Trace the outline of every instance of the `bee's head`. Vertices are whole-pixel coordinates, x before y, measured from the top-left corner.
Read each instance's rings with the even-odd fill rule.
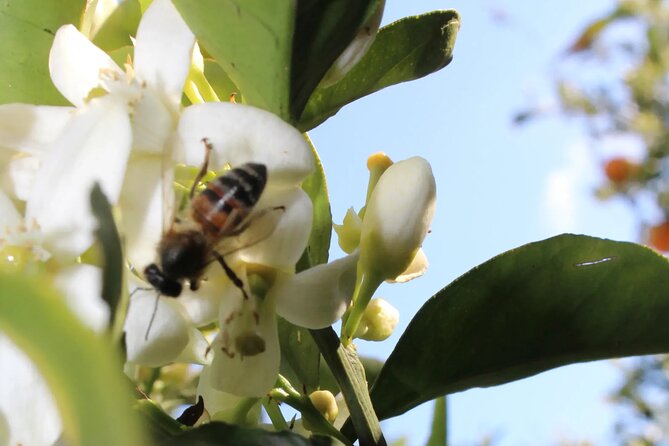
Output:
[[[182,284],[178,281],[168,279],[156,264],[152,263],[145,268],[144,273],[146,280],[162,295],[170,297],[178,297],[182,291]]]
[[[174,281],[180,281],[184,279],[191,279],[199,277],[202,273],[207,263],[209,254],[209,250],[207,242],[204,236],[201,232],[194,230],[179,232],[169,232],[163,238],[159,246],[159,256],[163,274],[165,278]]]

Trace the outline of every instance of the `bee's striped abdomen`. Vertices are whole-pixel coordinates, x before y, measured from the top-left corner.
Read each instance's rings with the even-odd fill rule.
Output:
[[[192,200],[191,206],[193,219],[200,224],[207,237],[217,238],[233,233],[253,208],[263,191],[267,180],[267,170],[265,165],[256,163],[247,163],[230,171],[208,183],[206,188]]]

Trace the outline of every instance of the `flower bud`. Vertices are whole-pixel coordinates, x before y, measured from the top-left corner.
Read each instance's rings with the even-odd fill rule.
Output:
[[[337,416],[339,411],[334,395],[329,390],[318,390],[313,392],[309,395],[309,399],[314,406],[324,417],[328,422],[333,423]],[[306,422],[306,420],[303,420],[304,427],[309,430],[311,430]]]
[[[399,311],[384,299],[376,298],[371,300],[364,312],[361,322],[356,333],[356,337],[371,341],[382,341],[388,338],[392,333],[399,320]]]
[[[436,185],[429,162],[419,157],[414,157],[396,163],[389,167],[380,178],[369,199],[362,225],[360,246],[361,254],[360,262],[363,270],[375,275],[379,275],[382,280],[393,279],[405,271],[415,257],[429,228],[434,211],[436,195]]]

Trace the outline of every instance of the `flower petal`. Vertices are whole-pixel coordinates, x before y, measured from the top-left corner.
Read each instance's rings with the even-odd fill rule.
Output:
[[[108,325],[110,309],[101,297],[102,287],[102,272],[100,268],[91,265],[81,264],[76,264],[58,272],[54,283],[63,294],[68,305],[74,314],[78,316],[81,321],[100,334]]]
[[[17,156],[8,161],[6,165],[7,173],[3,180],[3,187],[13,195],[13,197],[26,201],[32,192],[41,164],[41,156],[25,155],[27,156]]]
[[[155,291],[139,290],[131,297],[124,328],[128,362],[153,367],[162,366],[175,360],[189,344],[191,324],[183,313],[179,303],[174,299],[162,297],[159,300],[155,317],[149,331],[148,339],[145,338],[154,309],[156,296]]]
[[[16,229],[24,220],[17,210],[10,198],[6,195],[2,189],[0,189],[0,239],[6,238],[6,235]]]
[[[119,195],[131,146],[131,129],[125,104],[111,96],[106,96],[94,100],[78,111],[68,123],[61,135],[48,150],[28,201],[26,211],[27,222],[36,221],[56,252],[74,254],[82,253],[92,242],[92,229],[95,223],[89,208],[89,195],[94,183],[98,182],[112,204],[116,203]]]
[[[295,325],[313,329],[324,328],[341,318],[348,306],[355,287],[356,271],[358,252],[357,251],[345,257],[326,264],[319,265],[294,275],[286,275],[278,279],[269,294],[276,300],[276,310],[279,315]]]
[[[120,76],[125,75],[112,59],[107,54],[92,43],[72,25],[64,25],[56,33],[49,57],[49,68],[52,81],[61,94],[73,104],[78,107],[83,105],[90,92],[94,88],[101,86],[100,77],[101,70],[115,72]]]
[[[279,190],[267,189],[255,208],[260,212],[276,213],[279,218],[275,228],[266,229],[260,221],[256,224],[250,222],[250,227],[242,235],[249,240],[256,240],[260,237],[267,237],[238,252],[239,258],[248,263],[255,263],[293,272],[294,266],[301,256],[307,244],[312,224],[313,213],[311,200],[301,188],[295,188]],[[271,209],[278,206],[285,206],[285,211],[273,210]]]
[[[227,276],[218,263],[213,263],[206,272],[207,280],[202,281],[199,289],[195,293],[186,288],[178,298],[195,327],[201,327],[216,321],[219,315],[220,305],[223,298],[221,290],[233,286]]]
[[[54,444],[61,434],[62,428],[61,420],[52,395],[44,380],[28,357],[4,336],[0,334],[0,383],[0,418],[4,417],[9,429],[9,441],[2,444],[15,445],[49,445]]]
[[[178,110],[181,99],[182,90],[190,67],[192,49],[195,41],[195,37],[172,4],[170,0],[154,0],[144,14],[139,26],[135,43],[134,58],[135,73],[139,79],[156,92],[160,94],[175,114]]]
[[[425,253],[421,247],[417,252],[413,259],[407,268],[398,276],[393,279],[386,280],[389,283],[404,283],[414,279],[423,275],[429,266],[429,262]]]
[[[188,332],[189,340],[187,345],[175,360],[175,362],[198,364],[207,364],[212,361],[207,357],[210,349],[209,343],[202,333],[194,327],[191,327]]]
[[[203,397],[205,408],[213,420],[218,421],[224,421],[230,423],[234,423],[240,421],[235,418],[236,414],[234,410],[236,405],[246,398],[213,389],[211,382],[212,366],[205,366],[200,375],[197,388],[197,394]],[[257,423],[260,419],[260,405],[255,405],[247,414],[247,420],[251,425]]]
[[[42,152],[48,145],[56,139],[76,109],[72,107],[40,106],[14,103],[16,104],[5,104],[0,106],[0,146],[23,152],[34,153]]]
[[[257,108],[240,104],[224,103],[204,103],[187,107],[182,114],[178,128],[178,133],[185,164],[201,166],[204,155],[203,138],[207,138],[213,146],[210,168],[218,171],[227,164],[237,166],[247,162],[256,162],[266,164],[269,173],[268,184],[274,183],[296,185],[309,175],[314,168],[314,157],[308,144],[300,132],[273,114]]]
[[[162,157],[153,155],[134,157],[129,161],[119,201],[119,205],[122,210],[122,231],[125,237],[126,255],[131,265],[141,271],[146,266],[154,261],[156,254],[156,248],[164,231],[164,222],[166,218],[163,203],[164,192],[163,191],[164,181]]]
[[[265,350],[261,353],[252,356],[230,355],[223,351],[224,345],[221,334],[212,342],[213,360],[211,366],[210,382],[214,389],[240,396],[262,397],[274,386],[279,369],[280,354],[274,300],[268,295],[258,307],[256,332],[265,342]],[[228,305],[222,305],[221,321],[229,320],[232,313],[228,310],[236,311],[241,300],[235,287],[228,287],[221,301]],[[226,330],[224,325],[221,330]]]

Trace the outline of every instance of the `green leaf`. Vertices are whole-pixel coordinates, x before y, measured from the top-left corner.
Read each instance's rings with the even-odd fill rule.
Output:
[[[307,137],[316,161],[316,170],[302,183],[302,189],[307,193],[311,200],[313,205],[313,218],[312,227],[307,247],[297,266],[297,272],[301,271],[326,262],[327,264],[332,232],[332,217],[326,180],[324,169],[317,152],[310,139]]]
[[[69,310],[61,297],[42,280],[33,276],[10,275],[0,272],[0,331],[4,333],[29,356],[43,376],[53,394],[63,422],[65,442],[70,445],[138,445],[148,445],[131,410],[130,389],[122,372],[122,363],[106,340],[85,327]],[[35,420],[37,429],[39,420]]]
[[[234,0],[223,2],[216,0],[173,0],[175,5],[207,53],[211,54],[240,89],[247,103],[273,112],[285,120],[289,120],[289,90],[290,62],[295,11],[296,2],[267,0]]]
[[[40,0],[5,0],[0,5],[0,103],[18,102],[48,105],[69,105],[52,84],[48,69],[48,57],[55,33],[61,25],[69,23],[79,25],[86,4],[85,0],[44,1]]]
[[[357,99],[392,85],[420,78],[441,69],[450,63],[460,20],[458,13],[452,10],[433,12],[418,16],[404,18],[381,29],[370,49],[357,65],[340,81],[329,87],[316,89],[310,98],[297,127],[304,131],[315,127],[339,111],[341,107]]]
[[[666,258],[643,246],[583,236],[562,235],[544,241],[532,243],[500,255],[468,272],[436,294],[418,312],[399,341],[372,388],[372,400],[381,420],[400,414],[421,403],[442,395],[477,387],[498,385],[567,364],[616,357],[669,352],[669,263]]]
[[[346,48],[365,24],[367,19],[379,6],[380,0],[302,0],[297,3],[297,10],[291,69],[291,115],[296,121],[299,117],[311,94],[330,67],[339,56]]]
[[[427,446],[445,446],[448,444],[447,427],[447,404],[446,397],[443,396],[436,399],[435,400],[433,419],[430,436],[426,445]]]
[[[258,446],[262,445],[279,446],[327,446],[331,444],[331,439],[322,437],[313,437],[308,439],[288,431],[276,432],[270,432],[260,429],[247,428],[220,422],[213,422],[156,443],[160,446],[190,446],[194,445],[203,446]]]
[[[220,101],[227,101],[234,93],[236,102],[244,102],[244,98],[239,91],[239,89],[221,67],[221,66],[211,59],[204,59],[204,72],[205,76],[218,97]]]
[[[291,378],[291,383],[301,391],[306,391],[307,394],[319,389],[320,356],[320,352],[308,330],[294,325],[282,318],[278,318],[278,328],[281,351],[281,361],[286,361],[294,374]]]
[[[124,46],[133,45],[130,36],[135,36],[142,14],[140,5],[137,0],[124,0],[118,6],[101,26],[93,38],[93,43],[104,51],[108,52]]]
[[[115,334],[114,338],[119,340],[122,333],[128,302],[127,292],[122,303],[123,268],[123,256],[120,237],[113,217],[112,210],[107,198],[97,182],[90,193],[90,201],[92,212],[97,221],[96,238],[102,249],[102,265],[103,269],[102,284],[102,298],[109,305],[110,313],[109,325]]]

